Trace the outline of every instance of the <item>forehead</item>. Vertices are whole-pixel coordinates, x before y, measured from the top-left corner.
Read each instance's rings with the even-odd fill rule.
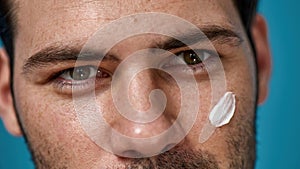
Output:
[[[67,43],[74,41],[86,40],[90,36],[103,25],[124,16],[137,13],[150,12],[162,12],[178,16],[189,21],[197,26],[212,24],[230,27],[234,27],[238,21],[233,2],[229,0],[224,1],[214,0],[188,0],[184,1],[180,0],[98,0],[64,0],[60,1],[54,0],[43,1],[37,0],[29,0],[23,1],[19,0],[17,4],[18,33],[16,37],[16,57],[18,53],[25,58],[38,51],[56,42]]]

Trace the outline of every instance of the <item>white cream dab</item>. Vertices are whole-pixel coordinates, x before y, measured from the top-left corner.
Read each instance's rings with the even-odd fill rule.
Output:
[[[224,95],[213,108],[210,113],[209,117],[209,121],[208,123],[204,125],[200,134],[199,141],[201,143],[203,143],[209,139],[211,135],[212,135],[217,127],[220,127],[225,125],[229,123],[233,116],[235,111],[236,106],[236,102],[235,95],[231,92],[226,92]]]

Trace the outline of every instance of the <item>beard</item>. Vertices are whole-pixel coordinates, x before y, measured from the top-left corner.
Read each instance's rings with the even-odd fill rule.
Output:
[[[88,167],[86,168],[109,169],[219,169],[217,161],[214,155],[210,154],[209,152],[205,152],[200,150],[197,151],[180,148],[176,147],[162,154],[153,157],[147,158],[132,159],[128,158],[121,158],[122,163],[116,164],[111,164],[108,166]],[[37,169],[59,169],[63,168],[65,169],[70,168],[67,164],[62,166],[62,163],[50,164],[46,157],[43,156],[35,151],[31,151]],[[115,163],[112,160],[111,163]]]
[[[209,152],[186,150],[180,150],[175,148],[171,150],[157,156],[149,158],[141,159],[135,159],[127,165],[126,164],[126,169],[219,169],[217,162],[213,155],[208,153]]]
[[[172,149],[162,154],[153,157],[147,158],[134,159],[124,158],[120,158],[122,162],[120,163],[114,161],[108,162],[112,164],[101,166],[91,168],[104,169],[172,169],[215,169],[224,168],[224,166],[220,168],[217,155],[211,153],[200,149],[192,149],[187,145],[183,146],[176,146]],[[236,132],[230,131],[228,133],[226,141],[229,150],[226,158],[229,165],[225,168],[232,169],[253,169],[255,160],[255,140],[253,136],[253,130],[249,130],[250,127],[245,128],[244,125],[235,129],[239,133],[237,136]],[[30,143],[32,142],[26,142],[31,152],[35,165],[37,169],[59,169],[63,168],[65,169],[70,168],[69,163],[71,159],[61,161],[65,156],[61,154],[59,156],[58,154],[54,155],[52,151],[49,152],[50,144],[45,143],[49,146],[42,148],[33,148]],[[49,154],[45,155],[45,148],[48,149]],[[60,160],[54,159],[50,157],[55,157],[60,159]]]
[[[122,163],[110,164],[105,166],[101,166],[96,169],[104,169],[172,169],[217,169],[225,167],[220,167],[217,155],[211,153],[200,149],[192,149],[187,145],[176,146],[172,149],[162,154],[153,157],[136,159],[120,158]],[[224,168],[233,169],[253,169],[255,160],[255,142],[253,122],[252,120],[246,120],[246,122],[232,130],[229,130],[225,137],[226,142],[229,150],[226,158],[229,165]],[[72,158],[65,161],[60,160],[65,157],[63,154],[52,154],[56,151],[51,151],[51,143],[44,142],[45,146],[38,148],[33,148],[30,141],[28,141],[26,135],[24,134],[34,162],[37,169],[59,169],[63,168],[65,169],[70,168],[68,164]],[[47,149],[49,154],[44,154]],[[56,156],[55,161],[53,158]],[[114,163],[115,161],[110,162]]]

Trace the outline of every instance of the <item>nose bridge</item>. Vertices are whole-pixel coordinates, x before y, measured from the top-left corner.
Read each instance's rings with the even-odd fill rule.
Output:
[[[164,94],[163,86],[159,86],[159,81],[154,78],[153,74],[155,70],[153,69],[148,69],[139,72],[133,77],[129,83],[128,90],[126,94],[129,100],[129,102],[124,102],[123,107],[121,105],[118,110],[120,114],[119,118],[115,119],[115,124],[118,129],[126,135],[133,137],[148,137],[156,134],[169,127],[171,122],[172,114],[168,113],[166,105],[167,103],[167,99]],[[124,106],[127,103],[130,105]],[[160,87],[159,91],[156,90]],[[128,109],[128,106],[132,108]],[[140,132],[143,130],[143,133]]]
[[[154,71],[153,69],[146,69],[148,70],[143,70],[135,75],[131,81],[130,80],[128,91],[129,101],[133,107],[135,109],[138,111],[143,112],[147,111],[151,106],[150,100],[149,98],[151,91],[152,91],[157,88],[159,84],[156,83],[158,83],[155,79],[153,75]]]

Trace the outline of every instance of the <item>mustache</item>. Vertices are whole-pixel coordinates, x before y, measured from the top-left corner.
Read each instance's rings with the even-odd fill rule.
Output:
[[[211,154],[207,152],[199,150],[195,151],[196,150],[189,150],[173,149],[171,150],[166,152],[162,154],[149,158],[136,159],[132,160],[129,164],[126,165],[126,169],[219,169],[219,167],[215,157]]]

